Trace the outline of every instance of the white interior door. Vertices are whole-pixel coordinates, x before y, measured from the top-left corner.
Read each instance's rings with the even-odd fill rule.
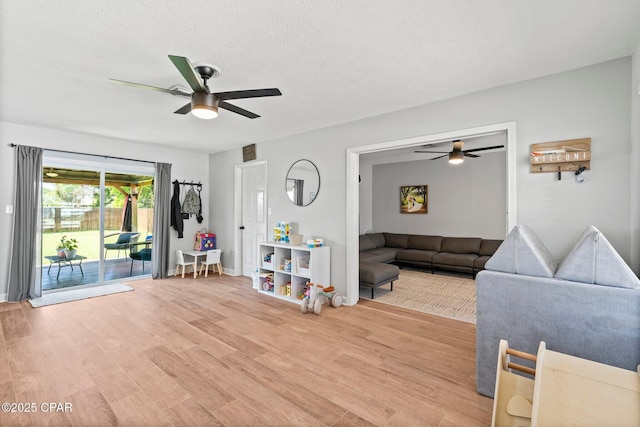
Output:
[[[241,188],[242,192],[241,201],[241,237],[242,247],[241,251],[242,255],[242,275],[249,276],[258,265],[258,243],[266,240],[267,236],[267,199],[267,184],[266,163],[263,162],[250,165],[243,165],[241,173]]]

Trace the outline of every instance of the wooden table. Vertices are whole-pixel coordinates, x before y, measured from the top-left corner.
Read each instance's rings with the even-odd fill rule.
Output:
[[[59,277],[60,271],[62,267],[66,266],[70,266],[73,272],[73,261],[79,261],[77,265],[80,269],[82,276],[84,276],[84,273],[82,269],[82,260],[86,259],[86,257],[80,255],[76,255],[76,256],[72,258],[60,257],[56,255],[46,256],[44,257],[50,261],[50,265],[47,273],[50,273],[50,270],[53,263],[58,263],[58,272],[56,278],[57,280]]]

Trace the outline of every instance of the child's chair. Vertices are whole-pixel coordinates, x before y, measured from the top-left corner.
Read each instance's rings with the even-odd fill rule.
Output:
[[[202,275],[202,270],[205,269],[205,277],[208,277],[209,266],[212,265],[214,266],[213,272],[215,272],[215,268],[217,267],[219,275],[223,274],[222,267],[220,260],[221,254],[221,249],[217,249],[213,250],[208,250],[207,253],[206,259],[201,265],[199,274]]]
[[[194,274],[194,278],[196,278],[197,272],[196,261],[185,262],[184,256],[182,250],[176,250],[177,264],[174,276],[177,276],[181,268],[182,271],[182,279],[185,275],[185,269],[187,266],[191,266]]]

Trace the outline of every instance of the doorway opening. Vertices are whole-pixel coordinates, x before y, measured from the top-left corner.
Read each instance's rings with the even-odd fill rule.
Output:
[[[505,210],[506,224],[505,236],[516,224],[516,122],[506,122],[497,124],[421,136],[350,148],[346,150],[347,163],[346,241],[347,248],[347,289],[346,304],[351,305],[356,304],[359,298],[359,277],[358,268],[359,260],[358,237],[360,233],[359,216],[360,211],[359,196],[360,154],[373,153],[402,148],[417,147],[426,144],[469,138],[474,138],[500,132],[506,133],[506,212]]]

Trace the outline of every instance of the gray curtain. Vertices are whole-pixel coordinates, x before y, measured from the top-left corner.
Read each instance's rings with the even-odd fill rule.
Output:
[[[304,185],[304,180],[299,179],[295,179],[294,189],[295,193],[295,204],[299,206],[304,206],[304,189],[303,191]]]
[[[36,269],[39,243],[36,238],[38,234],[40,205],[40,191],[42,172],[42,163],[43,149],[38,147],[16,146],[15,177],[15,201],[13,219],[12,245],[9,269],[8,302],[17,302],[40,297],[42,292]]]
[[[154,186],[154,213],[153,236],[152,269],[152,275],[153,279],[162,279],[167,277],[168,273],[170,249],[170,227],[171,205],[171,164],[160,163],[156,163],[156,170]]]

